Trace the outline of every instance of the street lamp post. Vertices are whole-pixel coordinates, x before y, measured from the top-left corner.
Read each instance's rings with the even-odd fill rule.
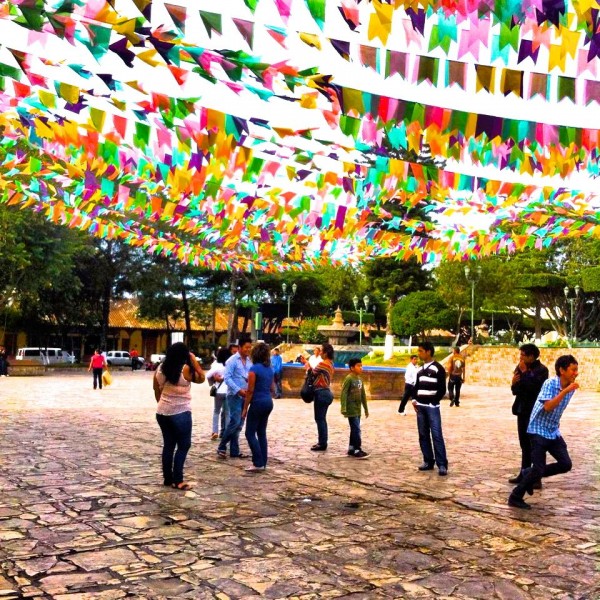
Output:
[[[294,297],[297,290],[297,284],[292,284],[290,293],[287,293],[287,284],[284,282],[282,286],[284,297],[287,297],[287,319],[288,323],[286,337],[286,344],[289,344],[289,323],[290,317],[291,299]]]
[[[359,312],[359,343],[362,347],[362,324],[363,308],[359,306],[359,300],[356,294],[353,298],[353,302],[355,310]],[[363,301],[365,305],[365,311],[368,310],[369,304],[369,298],[366,294],[363,298]]]
[[[471,269],[466,265],[464,271],[467,282],[471,284],[471,340],[473,343],[475,338],[474,333],[474,314],[475,292],[475,286],[476,282],[480,279],[482,271],[481,267],[479,264],[475,269]]]
[[[568,334],[568,339],[570,343],[576,340],[576,336],[574,336],[574,307],[575,303],[578,299],[580,290],[581,289],[579,285],[574,286],[575,297],[569,297],[570,288],[567,286],[564,287],[564,294],[566,299],[570,305],[570,326]]]

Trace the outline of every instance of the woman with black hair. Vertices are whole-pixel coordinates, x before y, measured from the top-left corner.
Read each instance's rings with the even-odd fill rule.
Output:
[[[310,448],[315,452],[321,452],[327,450],[328,440],[328,428],[326,419],[327,411],[333,400],[333,394],[331,390],[331,385],[335,371],[333,362],[334,358],[334,350],[332,345],[328,343],[324,343],[321,347],[320,357],[322,359],[312,370],[315,376],[314,385],[315,390],[314,407],[314,418],[317,426],[318,436],[318,442]]]
[[[205,379],[204,372],[194,356],[183,343],[178,342],[168,348],[164,360],[157,370],[153,380],[153,386],[156,400],[158,404],[156,417],[163,436],[162,466],[164,483],[180,490],[188,490],[191,486],[183,480],[183,469],[186,457],[191,445],[192,422],[191,407],[191,383],[202,383]]]
[[[252,453],[253,466],[244,469],[250,472],[260,472],[266,469],[268,454],[268,448],[266,432],[269,416],[273,409],[273,395],[275,390],[274,373],[271,365],[270,348],[266,343],[257,343],[252,350],[251,357],[253,364],[250,368],[248,376],[248,386],[241,417],[246,419],[246,426],[245,435]]]

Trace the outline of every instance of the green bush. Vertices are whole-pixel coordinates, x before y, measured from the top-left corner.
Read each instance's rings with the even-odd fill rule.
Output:
[[[323,335],[317,329],[319,325],[326,325],[330,324],[330,320],[321,318],[312,318],[303,320],[296,333],[297,336],[302,343],[322,344],[327,341],[327,338]]]

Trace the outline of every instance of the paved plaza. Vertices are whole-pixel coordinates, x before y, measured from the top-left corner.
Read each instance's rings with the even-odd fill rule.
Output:
[[[283,598],[316,599],[445,598],[514,600],[537,599],[600,599],[598,564],[600,517],[598,462],[600,446],[600,393],[579,390],[564,415],[562,428],[574,463],[573,472],[544,481],[544,490],[533,497],[531,512],[508,508],[508,477],[517,473],[519,458],[515,419],[510,412],[512,397],[508,389],[465,386],[458,410],[443,403],[443,422],[450,464],[448,478],[415,470],[421,461],[414,414],[398,416],[396,401],[372,402],[370,419],[363,420],[364,448],[373,454],[361,462],[345,455],[348,431],[336,401],[329,410],[330,449],[322,455],[308,449],[317,440],[311,407],[292,399],[278,400],[269,425],[271,458],[266,473],[244,474],[245,460],[218,461],[210,434],[212,403],[206,384],[194,387],[194,435],[185,478],[195,482],[194,490],[182,493],[162,486],[159,461],[161,438],[155,418],[150,372],[116,372],[114,386],[93,392],[88,373],[2,378],[0,384],[0,598],[106,599],[131,598],[189,598],[202,599]]]

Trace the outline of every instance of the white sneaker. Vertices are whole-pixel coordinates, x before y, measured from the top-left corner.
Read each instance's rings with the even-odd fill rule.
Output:
[[[404,411],[403,411],[399,413],[400,415],[405,416],[406,416],[407,413]]]

